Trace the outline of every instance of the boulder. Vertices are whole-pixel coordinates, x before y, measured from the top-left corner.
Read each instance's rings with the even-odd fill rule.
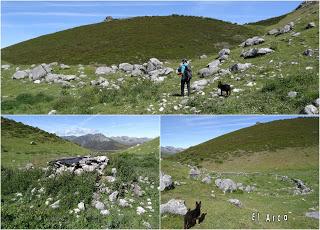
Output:
[[[211,68],[215,68],[219,66],[220,65],[220,61],[219,60],[215,60],[211,62],[206,66],[211,69]]]
[[[84,202],[80,202],[80,204],[79,202],[77,206],[79,210],[85,210],[85,206]]]
[[[243,42],[240,46],[244,47],[256,45],[263,43],[265,40],[263,38],[256,36],[251,38],[250,38]]]
[[[120,64],[119,65],[119,69],[125,72],[131,72],[133,69],[133,65],[132,65],[128,63],[122,63]]]
[[[216,179],[215,182],[216,186],[225,193],[228,192],[232,192],[236,190],[237,188],[237,186],[235,182],[230,179]]]
[[[203,178],[202,181],[203,183],[210,184],[211,182],[211,178],[212,180],[211,176],[207,176]]]
[[[280,35],[281,34],[290,32],[294,27],[294,23],[292,22],[289,23],[282,28],[280,28],[278,34],[276,35]]]
[[[198,73],[200,76],[200,78],[203,78],[208,77],[218,72],[219,71],[219,67],[215,67],[211,68],[208,67],[200,69]]]
[[[226,56],[230,55],[230,49],[223,48],[225,49],[220,50],[218,54],[219,56],[220,57],[226,55],[228,55]]]
[[[206,59],[207,57],[208,56],[204,54],[199,57],[201,59]]]
[[[309,22],[306,27],[306,29],[309,29],[317,26],[315,24],[314,22]]]
[[[317,107],[311,104],[308,105],[304,107],[304,109],[299,113],[303,114],[314,115],[319,113],[319,111]]]
[[[200,175],[200,171],[196,168],[191,168],[189,172],[189,175],[191,178],[195,178],[199,176]]]
[[[106,87],[110,84],[109,83],[105,78],[101,77],[100,77],[96,80],[94,80],[90,82],[91,85],[96,86],[100,86],[100,85],[104,87]]]
[[[268,35],[275,35],[279,33],[279,29],[276,28],[271,30],[268,32]]]
[[[147,68],[147,72],[153,71],[154,70],[163,68],[163,63],[156,58],[151,58],[148,62],[146,68]]]
[[[11,67],[10,66],[9,64],[3,64],[5,65],[1,65],[1,69],[7,70]]]
[[[310,218],[319,219],[319,211],[313,211],[311,212],[307,212],[306,211],[305,216]]]
[[[102,210],[100,212],[101,215],[109,215],[110,213],[110,211],[106,209]]]
[[[304,195],[307,194],[311,192],[311,189],[305,185],[303,181],[299,179],[293,179],[291,180],[295,183],[296,187],[294,193],[294,194],[298,195],[302,194],[300,195]]]
[[[134,77],[142,76],[143,74],[143,72],[139,69],[135,69],[131,72],[131,76]]]
[[[70,66],[69,65],[61,64],[60,65],[60,69],[70,69]]]
[[[312,49],[308,49],[306,50],[302,53],[306,56],[313,56],[314,52]]]
[[[242,63],[239,63],[235,64],[230,67],[230,71],[233,72],[235,72],[244,71],[252,66],[252,64],[250,63],[240,64]]]
[[[98,201],[95,201],[94,207],[99,210],[104,210],[105,206],[102,202]]]
[[[274,52],[275,51],[269,48],[252,48],[252,49],[245,51],[242,52],[240,56],[244,57],[245,58],[250,58],[264,55],[270,53]]]
[[[119,206],[123,207],[127,207],[130,206],[130,205],[127,200],[123,199],[119,199]]]
[[[160,213],[162,214],[167,213],[179,215],[185,215],[187,212],[187,208],[183,200],[172,199],[167,202],[168,203],[162,204],[160,206]]]
[[[115,73],[115,70],[109,67],[98,67],[95,72],[96,75],[106,75],[110,74]]]
[[[26,71],[17,71],[17,73],[16,71],[12,77],[12,79],[18,79],[16,80],[27,78],[29,77],[29,73]]]
[[[115,202],[117,200],[119,193],[118,191],[115,191],[109,195],[109,201],[111,202]]]
[[[47,74],[51,73],[52,69],[48,65],[42,64],[34,68],[30,71],[29,78],[34,81],[34,80],[38,80],[45,77]]]
[[[229,199],[228,202],[229,202],[237,207],[241,208],[242,207],[242,203],[237,199]]]
[[[228,59],[230,57],[227,55],[221,55],[223,56],[219,56],[218,59],[220,62],[221,62]]]
[[[165,174],[161,172],[160,177],[160,191],[163,191],[167,189],[168,190],[174,188],[173,181],[172,182],[172,177],[169,175]]]

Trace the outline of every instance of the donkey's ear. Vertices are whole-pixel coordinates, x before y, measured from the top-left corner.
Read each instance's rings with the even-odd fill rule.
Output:
[[[201,204],[201,201],[198,203]]]
[[[196,205],[198,205],[198,202],[196,200]]]

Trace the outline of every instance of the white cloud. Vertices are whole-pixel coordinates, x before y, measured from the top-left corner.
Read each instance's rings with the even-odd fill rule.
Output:
[[[88,134],[92,134],[99,133],[99,131],[94,129],[86,128],[75,127],[71,127],[63,130],[58,130],[53,133],[55,133],[59,136],[79,136]]]
[[[120,17],[131,17],[136,16],[138,15],[132,14],[133,15],[128,14],[124,14],[106,13],[87,13],[67,12],[41,12],[33,11],[30,11],[26,12],[11,12],[5,13],[2,15],[7,16],[55,16],[74,17],[103,17],[107,16]]]

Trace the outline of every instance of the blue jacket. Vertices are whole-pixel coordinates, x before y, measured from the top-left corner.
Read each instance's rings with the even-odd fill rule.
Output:
[[[181,71],[182,75],[181,79],[184,80],[185,78],[185,69],[188,65],[188,63],[183,63],[181,66]]]

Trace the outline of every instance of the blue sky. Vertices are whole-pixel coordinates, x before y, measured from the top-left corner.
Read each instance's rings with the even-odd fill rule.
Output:
[[[289,12],[296,8],[301,1],[277,1],[207,1],[203,2],[199,1],[190,1],[186,2],[182,1],[148,1],[140,2],[132,1],[128,2],[122,1],[94,2],[96,1],[75,1],[71,2],[57,1],[46,2],[38,1],[2,1],[2,6],[1,47],[5,47],[16,43],[46,34],[82,25],[100,22],[107,16],[111,15],[116,18],[122,18],[149,15],[163,15],[178,14],[210,17],[242,24],[281,15]]]
[[[185,148],[196,145],[216,137],[236,130],[254,125],[257,122],[265,122],[282,119],[286,119],[298,117],[299,116],[274,116],[270,115],[266,116],[247,116],[238,115],[234,116],[161,116],[161,146],[168,146],[181,147]]]
[[[51,133],[55,133],[60,136],[65,135],[84,135],[90,133],[102,133],[107,136],[120,136],[145,137],[154,138],[160,136],[160,120],[159,116],[115,116],[92,115],[88,116],[83,115],[61,116],[50,116],[46,115],[40,116],[35,116],[31,115],[25,116],[15,116],[7,115],[6,117],[41,129]]]

